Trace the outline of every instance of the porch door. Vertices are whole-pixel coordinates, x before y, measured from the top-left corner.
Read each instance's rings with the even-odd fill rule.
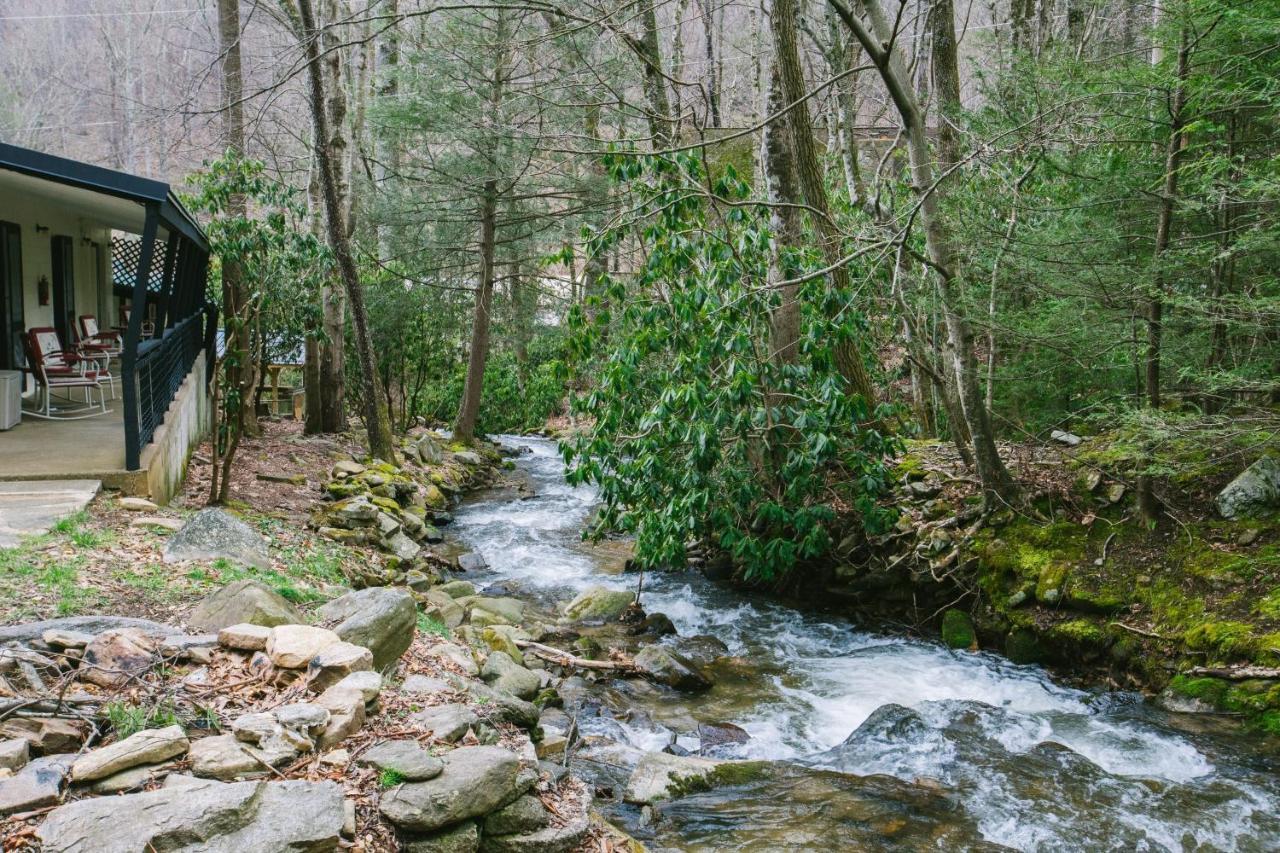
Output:
[[[52,256],[54,324],[63,347],[71,347],[76,339],[72,332],[76,329],[75,312],[75,298],[73,268],[73,242],[70,236],[54,236],[51,241]]]
[[[0,369],[19,369],[24,363],[22,337],[25,330],[24,303],[21,251],[21,231],[15,223],[0,222]]]

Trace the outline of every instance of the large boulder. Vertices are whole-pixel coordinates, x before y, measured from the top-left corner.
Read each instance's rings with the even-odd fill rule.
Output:
[[[549,825],[551,821],[550,814],[539,798],[531,794],[525,794],[485,818],[482,823],[484,836],[507,835],[533,832]]]
[[[424,594],[423,612],[425,616],[435,620],[451,630],[461,625],[465,617],[465,609],[448,594],[437,589],[431,589]]]
[[[294,853],[337,850],[344,818],[342,788],[334,782],[295,781],[227,783],[203,780],[176,787],[115,797],[79,800],[54,810],[37,832],[46,853],[138,853],[149,850],[183,853]]]
[[[414,740],[394,740],[380,743],[373,746],[361,753],[358,759],[358,764],[370,766],[379,771],[389,771],[397,775],[404,781],[414,782],[430,780],[440,775],[443,771],[443,762],[426,751]]]
[[[20,738],[27,741],[31,755],[50,756],[65,753],[73,753],[79,750],[87,735],[87,725],[79,720],[71,720],[54,717],[11,717],[0,724],[0,738]]]
[[[472,653],[469,648],[452,642],[444,642],[436,645],[426,650],[425,655],[450,667],[458,669],[464,674],[470,676],[475,676],[479,674],[479,668]]]
[[[206,560],[223,559],[264,570],[271,567],[267,543],[263,536],[243,521],[223,510],[216,508],[206,508],[195,515],[176,533],[167,540],[163,554],[164,561],[169,563],[190,560]]]
[[[372,653],[362,646],[341,641],[325,648],[312,659],[308,666],[308,684],[311,689],[318,692],[336,684],[353,673],[371,671],[373,667]]]
[[[246,624],[273,627],[278,625],[302,623],[306,620],[293,605],[277,593],[255,580],[243,579],[228,585],[204,598],[193,611],[188,620],[192,627],[202,631],[217,632],[234,625]]]
[[[1225,487],[1216,498],[1217,509],[1224,518],[1231,519],[1263,513],[1280,508],[1280,460],[1266,455],[1248,467]]]
[[[197,777],[228,781],[242,778],[262,776],[269,772],[261,760],[251,752],[253,748],[232,734],[207,737],[195,741],[190,747],[191,772]]]
[[[680,756],[659,752],[647,752],[633,771],[627,783],[623,796],[625,802],[644,804],[670,799],[690,788],[707,786],[714,770],[725,762],[692,756]]]
[[[605,621],[616,620],[635,600],[635,594],[627,590],[617,590],[602,586],[594,586],[581,593],[564,607],[565,618],[575,621]]]
[[[536,706],[513,695],[480,682],[470,680],[463,682],[454,676],[453,680],[480,703],[496,708],[502,720],[530,731],[537,726],[540,713]]]
[[[446,756],[444,772],[430,781],[405,784],[393,788],[382,796],[379,807],[382,814],[401,829],[418,832],[430,832],[487,814],[521,794],[520,764],[516,754],[495,745],[457,748]]]
[[[708,634],[701,634],[688,637],[676,637],[664,644],[681,657],[699,667],[704,667],[730,654],[728,646],[718,638]]]
[[[476,853],[480,848],[480,836],[476,821],[468,821],[432,834],[404,840],[402,850],[406,853]]]
[[[451,703],[431,706],[412,715],[409,719],[421,731],[430,731],[435,739],[450,743],[458,741],[473,727],[479,724],[479,718],[471,708],[461,703]]]
[[[469,607],[471,623],[479,627],[496,624],[519,625],[523,618],[524,610],[524,602],[518,599],[506,597],[493,597],[477,596],[460,602]]]
[[[486,853],[570,853],[581,848],[591,829],[590,815],[584,810],[575,815],[565,816],[562,822],[523,833],[497,835],[486,832],[481,849]]]
[[[417,610],[412,594],[402,589],[376,587],[348,593],[328,603],[319,609],[318,614],[322,620],[336,623],[333,629],[342,640],[367,648],[372,652],[374,669],[382,670],[393,664],[409,647],[415,637]]]
[[[483,679],[495,688],[509,693],[521,699],[530,700],[536,696],[541,686],[540,678],[532,671],[518,664],[504,652],[494,651],[489,654],[481,673]]]
[[[654,681],[682,691],[693,692],[709,689],[712,685],[713,681],[693,663],[679,654],[664,646],[656,644],[645,647],[634,657],[634,664],[639,672]]]
[[[341,642],[339,635],[327,629],[313,626],[292,624],[278,626],[272,629],[267,641],[265,652],[275,666],[290,669],[298,669],[307,668],[313,659],[329,647]]]

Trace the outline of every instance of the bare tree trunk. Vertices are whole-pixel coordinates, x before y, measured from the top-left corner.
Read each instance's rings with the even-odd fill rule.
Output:
[[[898,50],[886,46],[895,44],[891,27],[877,0],[859,0],[870,22],[870,30],[843,0],[828,0],[875,64],[900,116],[908,148],[913,190],[917,194],[919,215],[924,232],[927,254],[936,275],[960,405],[972,439],[975,463],[986,503],[1011,501],[1018,491],[999,455],[980,387],[973,333],[963,312],[959,289],[959,262],[941,211],[940,197],[946,185],[936,183],[923,115]],[[955,27],[951,17],[938,16],[948,27]]]
[[[327,276],[319,285],[317,296],[320,308],[319,323],[309,328],[305,348],[306,423],[304,431],[309,434],[342,432],[348,427],[345,405],[345,299],[341,285]],[[313,163],[309,192],[313,229],[319,239],[327,239],[318,163]]]
[[[347,98],[345,52],[333,23],[346,18],[347,6],[346,0],[324,0],[323,12],[325,25],[321,42],[326,52],[321,62],[330,134],[326,139],[316,138],[316,147],[327,145],[332,155],[340,204],[346,212],[345,227],[348,238],[354,234],[355,206],[350,181],[350,157],[352,149],[347,130],[348,102]],[[324,433],[341,432],[347,428],[345,404],[345,345],[346,297],[342,284],[327,278],[320,286],[321,326],[324,335],[319,347],[320,363],[320,381],[325,390],[321,406],[321,428]],[[316,174],[321,174],[318,164]],[[322,183],[320,196],[323,201]]]
[[[700,0],[700,9],[703,22],[705,55],[708,68],[708,95],[710,114],[710,127],[721,127],[720,86],[718,74],[719,69],[716,56],[714,7],[711,0]]]
[[[1010,14],[1012,34],[1012,41],[1015,51],[1023,51],[1030,50],[1033,45],[1033,38],[1035,10],[1035,0],[1010,0]]]
[[[860,155],[856,133],[858,109],[856,96],[857,86],[857,74],[850,74],[851,69],[857,67],[859,50],[856,41],[843,35],[836,16],[829,12],[827,16],[828,32],[827,59],[833,77],[841,77],[835,84],[836,117],[841,160],[848,197],[855,208],[862,207],[866,199],[866,189],[860,166]]]
[[[489,344],[494,279],[496,238],[497,181],[491,178],[484,183],[484,192],[480,214],[481,226],[480,267],[468,365],[460,407],[453,429],[453,436],[457,441],[470,442],[474,439],[482,393],[484,375]]]
[[[318,41],[320,34],[316,26],[311,0],[298,0],[310,87],[310,104],[317,139],[326,141],[317,146],[316,154],[327,218],[329,242],[334,253],[349,301],[362,377],[362,394],[371,455],[391,462],[395,461],[395,451],[389,422],[381,402],[381,395],[361,287],[346,222],[346,211],[340,194],[335,154],[328,145],[331,135],[324,82]]]
[[[488,356],[496,259],[497,206],[499,189],[496,176],[500,169],[500,143],[493,141],[486,166],[490,175],[483,184],[480,208],[480,261],[468,365],[458,413],[453,429],[454,439],[469,443],[474,439],[483,389],[484,374]],[[494,40],[498,51],[495,61],[490,99],[494,127],[498,127],[502,104],[506,93],[508,51],[505,9],[497,12],[497,28]]]
[[[816,148],[808,105],[799,101],[807,94],[796,39],[799,30],[796,0],[775,0],[770,20],[775,50],[775,61],[785,103],[795,105],[788,114],[788,122],[799,184],[806,203],[812,210],[811,221],[820,239],[824,258],[831,269],[830,278],[833,290],[845,296],[852,292],[848,271],[842,260],[841,236],[830,216],[830,209]],[[837,346],[836,361],[850,391],[862,398],[869,415],[875,409],[876,399],[859,347],[853,341]]]
[[[779,285],[784,281],[796,278],[794,269],[785,262],[784,250],[800,246],[802,238],[797,203],[799,198],[788,130],[786,122],[774,122],[764,126],[761,158],[764,168],[770,211],[771,246],[770,251],[769,285],[779,289],[780,302],[771,315],[771,356],[780,363],[793,363],[797,355],[800,332],[800,307],[798,301],[799,284]],[[780,78],[776,68],[771,72],[766,114],[775,115],[784,105]]]
[[[1170,130],[1165,150],[1163,187],[1158,207],[1153,260],[1154,271],[1151,292],[1146,311],[1147,343],[1145,357],[1144,388],[1147,406],[1154,410],[1162,407],[1161,368],[1164,302],[1168,285],[1163,263],[1170,244],[1174,210],[1178,191],[1178,171],[1184,144],[1186,96],[1186,82],[1189,72],[1190,45],[1187,32],[1183,27],[1177,58],[1177,76],[1169,108]],[[1155,496],[1152,477],[1144,474],[1138,478],[1137,498],[1139,509],[1144,519],[1153,522],[1163,513],[1160,503]],[[1153,50],[1153,63],[1162,59],[1159,50]]]
[[[399,85],[397,78],[400,59],[400,36],[398,20],[399,10],[399,0],[387,0],[384,13],[390,20],[378,43],[378,71],[383,80],[379,94],[381,98],[393,102],[398,93]],[[378,146],[376,154],[378,162],[375,168],[375,194],[381,192],[388,177],[400,173],[401,149],[398,139],[390,138],[385,131],[377,134]],[[380,225],[378,229],[377,240],[379,256],[384,259],[390,257],[391,249],[386,240],[386,228]]]
[[[649,126],[654,148],[662,148],[672,142],[671,113],[667,91],[667,84],[662,62],[656,15],[657,0],[647,0],[641,12],[643,34],[638,43],[633,45],[633,51],[637,48],[644,67],[644,88],[649,105]]]
[[[252,399],[255,382],[255,361],[250,338],[249,309],[243,271],[237,257],[222,257],[222,302],[226,352],[222,361],[224,373],[223,411],[226,424],[215,423],[214,441],[222,441],[221,470],[215,471],[211,484],[210,502],[224,502],[229,498],[230,472],[242,433],[257,434],[258,427]],[[245,153],[245,134],[243,102],[243,80],[240,38],[239,0],[218,0],[219,45],[222,61],[223,117],[223,142],[227,154],[242,158]],[[227,214],[240,219],[247,215],[247,205],[243,195],[235,194],[228,200]],[[134,310],[141,311],[145,306],[134,306]]]

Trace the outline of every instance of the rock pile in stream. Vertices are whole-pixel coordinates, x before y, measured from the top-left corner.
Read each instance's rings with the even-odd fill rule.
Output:
[[[496,449],[479,443],[474,451],[460,445],[446,446],[444,437],[426,430],[406,440],[402,448],[405,461],[403,468],[375,458],[364,462],[348,459],[334,463],[324,493],[329,502],[315,513],[314,523],[322,536],[345,544],[374,546],[391,555],[385,566],[370,566],[366,576],[356,579],[362,585],[405,583],[425,588],[436,573],[421,546],[442,541],[439,528],[453,520],[448,510],[465,489],[474,487],[489,478],[501,459]]]

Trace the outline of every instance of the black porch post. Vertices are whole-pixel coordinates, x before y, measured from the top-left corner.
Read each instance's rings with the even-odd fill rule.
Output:
[[[165,253],[162,276],[158,301],[158,311],[156,321],[157,334],[163,336],[164,332],[177,316],[173,310],[172,300],[175,292],[176,269],[175,264],[177,260],[180,241],[179,235],[174,232],[170,232],[166,241]]]
[[[154,252],[159,216],[158,204],[147,204],[139,258],[134,284],[129,323],[126,329],[123,350],[121,357],[123,394],[123,416],[125,431],[126,469],[132,471],[139,469],[141,452],[139,427],[140,415],[136,366],[143,319],[146,308],[147,288]]]

